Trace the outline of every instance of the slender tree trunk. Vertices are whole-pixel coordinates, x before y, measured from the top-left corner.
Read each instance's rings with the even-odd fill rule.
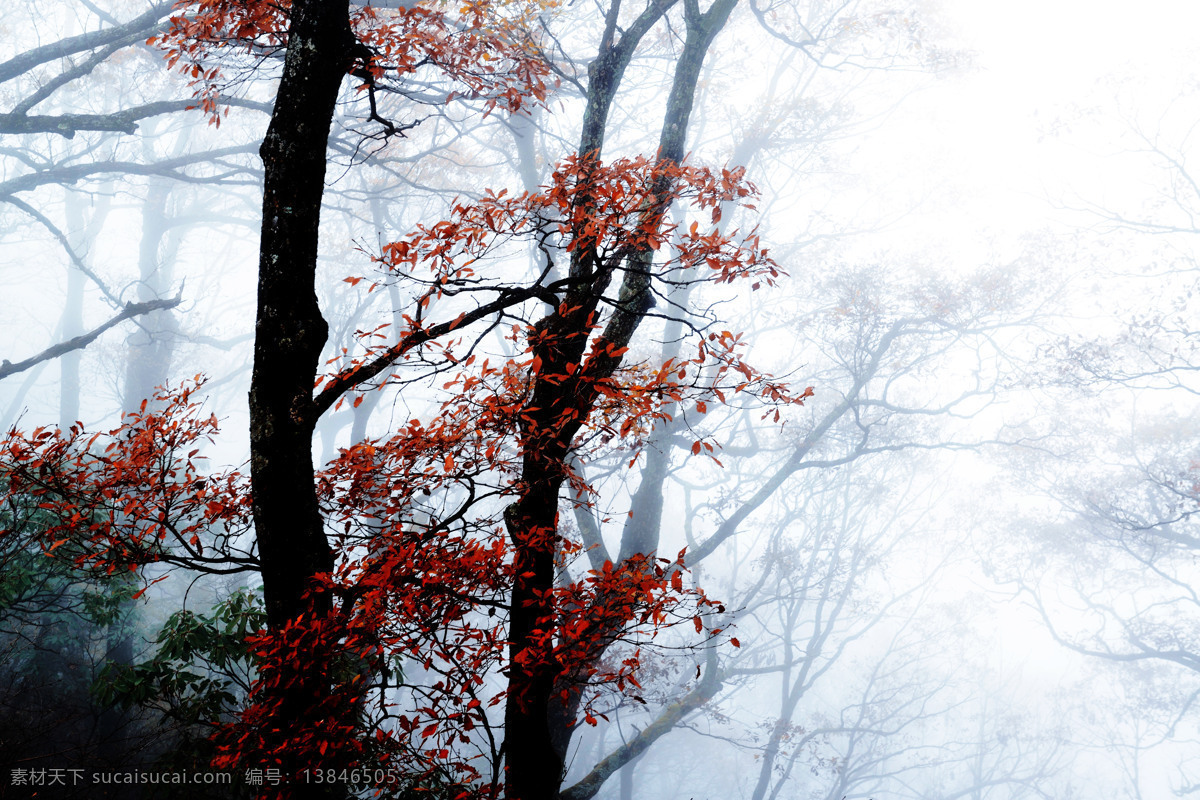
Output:
[[[75,350],[60,357],[60,425],[66,428],[80,419],[80,370],[82,351]],[[84,333],[83,316],[83,303],[86,278],[82,272],[73,266],[69,266],[67,277],[67,297],[62,319],[63,340],[69,339]]]
[[[621,364],[620,357],[596,358],[584,379],[583,360],[590,336],[590,318],[601,300],[594,287],[607,285],[609,277],[594,273],[596,262],[578,247],[573,253],[570,276],[576,280],[563,304],[538,322],[533,351],[547,380],[535,379],[529,403],[522,415],[523,477],[521,497],[506,511],[506,523],[514,545],[515,580],[511,604],[509,633],[511,662],[505,718],[506,793],[509,800],[558,800],[566,754],[574,726],[579,691],[551,654],[559,631],[551,601],[557,540],[559,492],[570,471],[567,465],[574,437],[591,412],[596,398],[595,380],[609,378]],[[688,127],[698,78],[709,45],[726,22],[737,0],[716,0],[704,14],[693,1],[684,0],[687,40],[678,60],[660,136],[658,156],[661,162],[678,163],[684,158]],[[588,105],[586,109],[579,153],[600,158],[610,107],[638,41],[670,7],[669,1],[649,6],[616,40],[616,5],[610,13],[598,58],[589,67]],[[625,348],[654,302],[650,288],[651,250],[630,255],[619,291],[620,301],[600,336],[616,349]],[[645,225],[661,225],[665,202],[646,209]],[[665,178],[650,193],[661,199],[668,195],[669,184]]]
[[[173,311],[168,309],[144,315],[127,340],[126,367],[123,395],[123,410],[130,411],[137,409],[143,399],[150,398],[168,379],[178,332],[178,325]],[[142,212],[142,235],[139,247],[139,280],[137,286],[137,302],[145,302],[169,296],[171,292],[173,257],[164,257],[164,243],[168,230],[167,206],[171,189],[166,179],[152,178]]]
[[[60,377],[60,425],[65,428],[80,420],[80,376],[81,352],[75,351],[66,354],[59,359]],[[68,340],[83,333],[85,329],[83,318],[84,292],[87,279],[82,270],[72,264],[67,267],[67,295],[61,323],[63,340]],[[88,246],[97,227],[85,220],[83,198],[72,192],[67,194],[65,206],[68,238],[72,248],[82,258],[86,258]]]
[[[633,760],[623,766],[619,771],[619,800],[634,800],[634,771],[638,761]]]

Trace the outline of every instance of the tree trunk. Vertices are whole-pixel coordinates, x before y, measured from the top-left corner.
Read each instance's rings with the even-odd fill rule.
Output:
[[[292,6],[284,68],[269,128],[260,151],[265,173],[254,363],[250,395],[251,470],[254,520],[261,564],[268,625],[275,630],[310,613],[315,619],[328,614],[332,602],[324,595],[305,596],[315,575],[330,572],[334,563],[317,504],[312,453],[315,420],[311,412],[313,385],[328,328],[318,306],[315,287],[319,224],[327,159],[326,149],[336,98],[351,61],[355,41],[349,26],[347,0],[297,0]],[[284,676],[276,698],[280,705],[273,727],[282,739],[302,724],[311,708],[330,692],[327,665],[305,661],[303,670]],[[284,763],[282,768],[295,779],[295,773],[310,764]]]
[[[127,340],[126,366],[122,406],[124,411],[135,411],[144,399],[150,398],[169,378],[170,368],[179,331],[174,312],[168,309],[145,315]],[[171,187],[165,179],[156,177],[151,179],[147,195],[142,207],[142,235],[139,247],[139,280],[137,286],[137,302],[146,302],[170,296],[174,256],[163,257],[163,245],[167,235],[167,208]]]
[[[578,247],[572,254],[570,277],[576,280],[564,302],[538,323],[533,352],[540,366],[522,420],[522,493],[506,513],[506,522],[514,547],[514,573],[509,632],[511,666],[505,717],[506,794],[509,800],[558,800],[566,753],[573,730],[580,689],[552,656],[558,623],[551,601],[557,540],[559,491],[568,475],[573,438],[590,414],[597,397],[594,381],[610,377],[621,365],[621,357],[595,357],[585,379],[584,357],[590,338],[590,321],[601,300],[595,286],[606,286],[610,277],[592,273],[597,261]],[[686,42],[677,64],[660,136],[658,159],[678,164],[684,157],[688,126],[699,75],[709,45],[726,22],[737,0],[718,0],[703,14],[695,3],[685,0]],[[599,56],[589,67],[588,101],[579,153],[600,158],[609,111],[637,42],[671,6],[670,0],[649,6],[615,43],[616,12],[610,13]],[[630,254],[619,291],[620,301],[600,336],[618,351],[626,346],[654,303],[650,288],[652,250]],[[645,210],[646,225],[659,225],[666,206],[660,201]],[[651,196],[664,198],[669,185],[653,188]],[[572,232],[577,241],[586,240],[581,231]]]

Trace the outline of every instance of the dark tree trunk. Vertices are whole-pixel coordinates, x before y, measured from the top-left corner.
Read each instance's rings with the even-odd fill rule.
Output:
[[[331,571],[333,562],[317,503],[312,455],[315,415],[310,413],[314,381],[328,328],[320,312],[315,291],[319,223],[327,159],[327,143],[339,87],[350,64],[355,42],[348,22],[348,0],[298,0],[292,4],[284,69],[267,135],[261,149],[265,175],[253,375],[250,394],[251,468],[254,518],[261,565],[268,624],[273,630],[308,614],[318,617],[330,612],[330,599],[319,595],[305,598],[315,575]],[[278,700],[277,729],[283,737],[302,723],[310,709],[330,692],[327,668],[306,660],[303,672],[285,676]],[[312,765],[283,764],[288,773]]]

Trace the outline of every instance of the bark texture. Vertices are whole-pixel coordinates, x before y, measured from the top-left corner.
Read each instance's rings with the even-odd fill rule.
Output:
[[[332,571],[333,561],[317,502],[312,454],[315,415],[309,413],[319,357],[329,329],[319,309],[315,288],[319,225],[327,158],[327,144],[338,90],[350,64],[355,41],[349,25],[347,0],[298,0],[292,5],[284,69],[269,128],[261,148],[265,176],[253,372],[250,396],[251,469],[254,517],[269,627],[277,630],[308,614],[319,616],[329,613],[330,599],[319,594],[307,595],[315,575]],[[280,736],[286,736],[329,691],[329,665],[305,662],[304,669],[283,681],[276,720]],[[319,791],[325,787],[308,786],[294,790],[298,797]],[[283,764],[289,774],[310,765]]]

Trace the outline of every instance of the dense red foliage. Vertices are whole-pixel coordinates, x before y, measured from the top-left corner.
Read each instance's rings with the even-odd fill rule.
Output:
[[[252,560],[235,543],[250,529],[247,481],[236,471],[214,472],[201,468],[201,447],[219,432],[216,417],[202,414],[202,404],[194,399],[200,381],[161,393],[152,404],[144,400],[139,411],[125,415],[120,427],[88,435],[78,423],[67,430],[39,428],[28,434],[13,429],[2,442],[4,502],[33,499],[52,523],[38,532],[49,554],[70,541],[80,567],[107,572],[133,570],[155,561],[213,572],[238,571]]]
[[[280,630],[258,632],[253,641],[261,676],[243,718],[220,735],[225,751],[216,766],[252,765],[260,768],[283,762],[280,754],[327,769],[392,764],[411,777],[434,771],[469,782],[487,771],[457,746],[488,725],[487,710],[505,698],[504,686],[488,679],[506,666],[505,608],[512,581],[510,546],[495,515],[483,514],[484,496],[466,496],[455,519],[434,520],[421,513],[417,500],[461,489],[506,466],[489,435],[466,436],[449,413],[431,430],[415,421],[388,440],[362,443],[347,449],[320,474],[321,496],[339,545],[340,565],[313,590],[335,592],[339,613],[327,618],[297,620]],[[153,410],[127,415],[121,426],[103,434],[38,429],[27,436],[13,430],[5,440],[7,497],[34,496],[54,522],[41,532],[49,555],[69,541],[80,568],[110,571],[161,562],[199,569],[238,568],[239,534],[247,533],[247,484],[236,472],[212,473],[198,469],[200,445],[217,433],[216,419],[201,416],[193,385],[160,394]],[[568,621],[560,635],[546,630],[546,645],[563,674],[582,674],[592,688],[636,689],[637,650],[608,668],[597,659],[613,642],[590,639],[592,631],[619,630],[628,642],[647,640],[664,625],[693,620],[696,609],[709,603],[700,592],[683,588],[679,564],[661,560],[610,565],[554,589],[553,603]],[[281,731],[272,724],[280,681],[288,680],[297,658],[332,665],[331,692],[311,708],[306,729]],[[563,562],[578,555],[578,544],[562,541]],[[415,681],[394,666],[401,663],[420,678]],[[512,493],[500,482],[495,494]]]
[[[595,262],[593,269],[607,281],[629,256],[647,249],[661,252],[653,268],[658,279],[690,283],[753,280],[753,289],[773,284],[782,272],[759,242],[756,232],[723,234],[716,229],[725,203],[745,205],[757,192],[741,170],[719,170],[640,158],[620,159],[609,164],[573,156],[558,167],[541,191],[512,196],[488,191],[480,202],[455,204],[450,217],[385,246],[379,260],[385,272],[367,291],[392,280],[420,289],[401,331],[389,331],[387,325],[358,333],[364,352],[345,362],[341,373],[320,378],[317,385],[338,393],[363,376],[364,367],[416,357],[422,345],[532,297],[556,297],[570,282],[547,278],[551,267],[534,288],[483,279],[477,269],[514,240],[530,240],[541,247],[550,236],[563,236],[566,254],[578,250]],[[590,337],[589,358],[566,366],[566,375],[547,374],[534,352],[539,338],[550,335],[531,326],[514,329],[513,336],[531,356],[501,367],[486,362],[451,381],[470,393],[480,381],[493,383],[496,400],[471,408],[477,425],[485,431],[497,421],[504,425],[518,417],[533,379],[587,384],[602,400],[595,422],[611,432],[614,415],[603,410],[609,405],[626,419],[618,421],[622,437],[639,421],[652,422],[663,400],[682,401],[688,394],[702,406],[712,397],[724,402],[726,392],[753,389],[774,402],[802,401],[743,361],[741,337],[728,331],[711,332],[698,340],[694,357],[668,361],[655,370],[643,364],[612,377],[592,377],[594,360],[623,356],[626,351],[594,335],[601,325],[599,309],[572,336]],[[709,215],[715,227],[705,231],[695,222],[683,229],[661,218],[670,204]],[[437,320],[438,301],[493,292],[498,298]],[[453,343],[438,342],[437,358],[456,363]],[[604,293],[606,284],[595,285],[595,297]],[[358,276],[345,279],[354,285],[366,279]],[[463,365],[471,367],[475,358],[467,356]],[[689,373],[698,383],[687,386]],[[741,378],[728,379],[731,370]]]

